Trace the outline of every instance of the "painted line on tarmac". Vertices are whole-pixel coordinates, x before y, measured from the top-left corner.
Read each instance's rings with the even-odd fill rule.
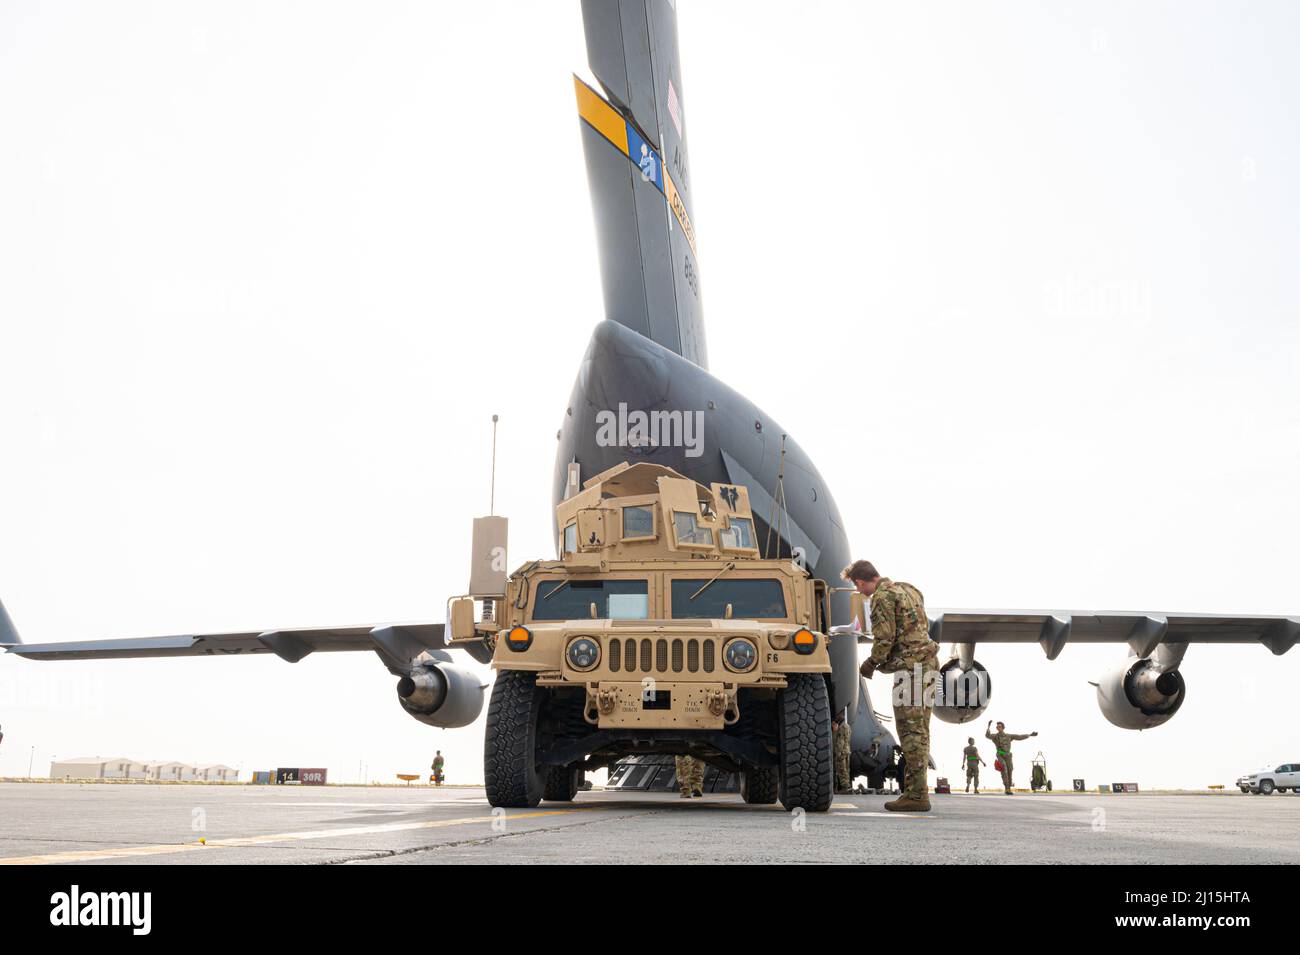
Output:
[[[433,803],[411,802],[399,803],[389,802],[381,803],[359,802],[283,802],[276,800],[245,803],[243,804],[264,808],[288,807],[301,808],[388,808],[415,810],[427,809]],[[481,798],[461,803],[446,801],[438,801],[437,806],[475,804],[482,806],[486,800]]]
[[[40,855],[0,858],[0,865],[37,865],[110,860],[120,858],[162,855],[225,848],[250,847],[275,843],[431,829],[478,824],[491,824],[499,817],[490,814],[446,820],[323,829],[234,838],[209,840],[205,845],[196,842],[131,846],[93,850],[76,850]],[[598,806],[507,814],[500,818],[510,821],[591,811]]]

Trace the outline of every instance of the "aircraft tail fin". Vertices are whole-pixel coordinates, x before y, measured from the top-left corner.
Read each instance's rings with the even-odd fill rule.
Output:
[[[575,78],[581,130],[596,229],[606,316],[707,369],[695,232],[690,213],[691,202],[675,12],[671,0],[582,0],[582,11],[589,65],[604,95]]]
[[[22,641],[2,602],[0,602],[0,647],[20,645]]]

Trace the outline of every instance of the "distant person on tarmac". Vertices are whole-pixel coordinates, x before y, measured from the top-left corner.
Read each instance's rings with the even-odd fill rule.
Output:
[[[848,794],[852,792],[852,779],[850,771],[852,733],[847,720],[847,710],[842,710],[833,718],[832,725],[834,768],[834,791],[838,794]]]
[[[442,786],[444,779],[444,772],[445,760],[440,750],[437,750],[431,766],[432,772],[432,779],[436,786]]]
[[[1011,742],[1030,738],[1039,735],[1036,731],[1026,734],[1009,734],[1005,732],[1005,725],[1002,721],[997,723],[997,733],[990,732],[992,721],[986,727],[986,737],[995,743],[997,758],[1000,765],[1005,794],[1011,795],[1013,784],[1012,778],[1013,768],[1011,752]]]
[[[979,769],[981,765],[987,765],[980,756],[973,737],[971,737],[963,751],[963,756],[966,772],[966,791],[970,792],[973,779],[975,794],[979,793]]]
[[[703,761],[687,755],[680,755],[675,757],[675,766],[681,798],[702,797],[702,789],[705,772],[705,765]]]

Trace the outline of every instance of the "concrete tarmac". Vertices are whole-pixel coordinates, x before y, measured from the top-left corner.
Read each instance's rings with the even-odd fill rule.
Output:
[[[838,796],[828,814],[790,814],[775,806],[747,806],[736,795],[715,795],[687,801],[674,794],[581,793],[573,803],[493,812],[479,788],[299,787],[0,783],[0,864],[486,863],[659,862],[726,863],[1072,863],[1259,864],[1300,862],[1300,795],[997,794],[932,796],[933,813],[902,816],[881,811],[884,796]]]

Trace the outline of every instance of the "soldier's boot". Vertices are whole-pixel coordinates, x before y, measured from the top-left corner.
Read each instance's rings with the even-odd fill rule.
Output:
[[[899,798],[884,804],[884,810],[898,812],[927,812],[932,811],[928,795],[917,796],[905,793]]]

